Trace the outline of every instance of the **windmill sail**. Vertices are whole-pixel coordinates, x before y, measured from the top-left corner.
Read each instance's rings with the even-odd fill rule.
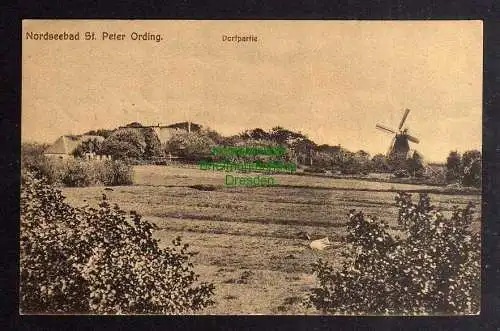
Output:
[[[415,143],[419,143],[419,140],[416,138],[410,135],[406,135],[407,139],[412,142]]]
[[[401,121],[399,125],[398,130],[402,130],[400,129],[402,128],[407,117],[410,111],[409,109],[405,109],[405,112]]]
[[[393,138],[389,146],[388,150],[386,154],[387,157],[389,158],[393,149],[396,138],[397,137],[393,137]]]
[[[376,128],[378,128],[380,130],[395,134],[396,134],[396,132],[390,129],[379,124],[376,124]]]

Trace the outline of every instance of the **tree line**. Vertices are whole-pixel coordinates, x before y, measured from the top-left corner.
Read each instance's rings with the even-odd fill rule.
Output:
[[[413,177],[436,176],[443,183],[453,183],[457,182],[465,186],[474,186],[479,187],[481,182],[481,152],[475,150],[467,151],[462,155],[455,151],[450,153],[443,169],[444,174],[438,174],[434,172],[427,174],[422,155],[417,152],[413,153],[403,166],[396,169],[385,155],[380,153],[372,156],[364,150],[352,151],[338,145],[320,144],[316,143],[300,132],[296,132],[277,126],[268,131],[258,128],[247,130],[235,135],[224,136],[216,131],[198,124],[192,123],[190,132],[180,131],[172,136],[168,141],[161,143],[153,129],[135,122],[116,130],[95,130],[85,133],[103,136],[105,140],[101,142],[91,140],[82,144],[75,152],[75,156],[80,156],[87,152],[110,155],[115,159],[124,160],[160,160],[168,156],[177,156],[184,162],[197,162],[201,160],[209,160],[220,161],[217,156],[212,155],[211,150],[217,146],[237,147],[241,146],[270,147],[285,146],[288,152],[280,159],[289,162],[293,162],[303,167],[308,172],[323,173],[327,171],[332,171],[347,174],[392,173],[399,177]],[[229,161],[237,162],[261,160],[265,161],[266,157],[258,156],[246,157],[231,156]],[[185,123],[176,123],[177,127],[186,128]]]
[[[273,147],[283,146],[287,148],[287,152],[284,156],[285,160],[310,167],[312,171],[320,171],[330,169],[336,169],[344,173],[359,173],[373,171],[386,172],[391,170],[384,154],[378,154],[372,157],[366,152],[362,150],[355,152],[350,151],[338,145],[334,146],[326,144],[319,145],[300,132],[296,132],[277,126],[268,131],[258,128],[248,130],[232,136],[224,136],[213,130],[193,123],[191,132],[182,131],[173,135],[167,142],[161,143],[152,128],[144,127],[138,123],[131,123],[125,127],[113,131],[109,130],[93,130],[86,133],[92,135],[99,135],[106,138],[102,143],[96,140],[90,140],[81,144],[74,152],[75,156],[82,156],[88,152],[111,155],[115,159],[141,159],[145,160],[164,157],[168,155],[173,155],[179,157],[188,162],[214,158],[211,152],[212,148],[220,146],[236,147],[240,146]]]

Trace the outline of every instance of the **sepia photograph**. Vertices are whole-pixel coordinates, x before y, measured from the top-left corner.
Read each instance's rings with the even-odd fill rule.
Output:
[[[324,20],[22,20],[22,50],[21,157],[19,314],[127,315],[479,315],[481,299],[481,236],[483,21],[466,20],[387,21]]]

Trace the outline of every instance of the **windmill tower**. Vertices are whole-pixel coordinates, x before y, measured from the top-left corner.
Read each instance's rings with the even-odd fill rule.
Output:
[[[410,156],[410,147],[409,142],[412,142],[418,144],[420,140],[408,134],[408,129],[403,127],[410,110],[406,108],[404,114],[400,122],[397,130],[393,130],[382,125],[376,123],[376,128],[387,133],[394,134],[394,136],[391,142],[388,150],[386,155],[389,162],[395,169],[404,169],[406,161]]]

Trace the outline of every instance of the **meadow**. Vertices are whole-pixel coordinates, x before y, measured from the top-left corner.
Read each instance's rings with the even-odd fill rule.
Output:
[[[200,314],[317,314],[314,310],[304,307],[301,303],[308,290],[315,285],[315,278],[311,271],[311,264],[320,257],[338,265],[340,259],[338,251],[341,246],[349,211],[355,209],[385,220],[391,225],[392,231],[398,231],[394,198],[398,191],[418,192],[430,193],[431,201],[445,212],[449,212],[453,205],[465,206],[471,200],[477,207],[475,229],[480,230],[480,195],[467,193],[453,194],[439,187],[346,179],[279,174],[273,176],[280,185],[271,187],[224,187],[225,173],[199,170],[194,168],[167,166],[134,166],[133,186],[118,186],[108,189],[101,187],[63,188],[63,192],[68,202],[76,206],[96,205],[102,194],[106,194],[111,203],[116,203],[126,211],[136,211],[156,225],[155,234],[163,245],[168,245],[178,234],[197,254],[194,258],[195,269],[201,275],[201,279],[213,282],[216,286],[215,305],[203,310]],[[332,249],[321,251],[312,250],[303,233],[308,233],[312,240],[328,236],[334,244]]]

